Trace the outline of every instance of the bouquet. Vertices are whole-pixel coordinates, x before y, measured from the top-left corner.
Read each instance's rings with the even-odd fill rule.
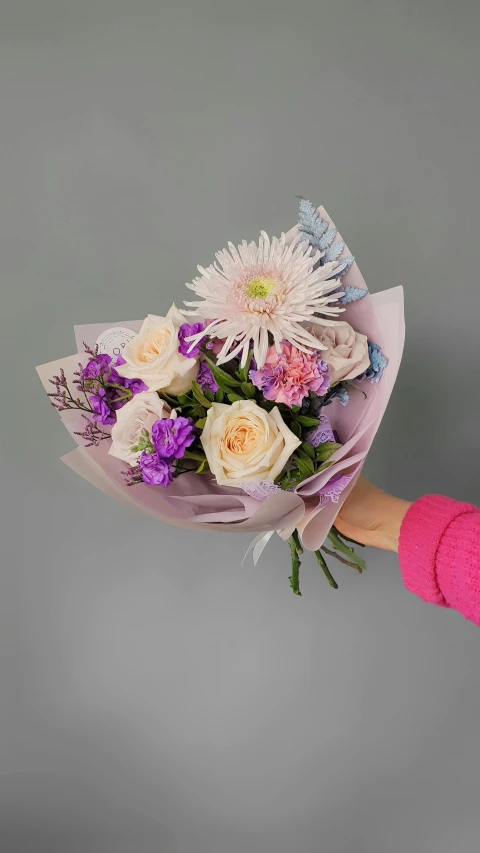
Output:
[[[334,557],[362,573],[365,564],[352,545],[334,529],[339,509],[356,481],[385,410],[399,367],[404,342],[403,293],[399,287],[370,296],[360,271],[325,210],[301,198],[298,225],[278,239],[262,232],[257,242],[230,244],[187,285],[194,297],[160,315],[150,315],[143,321],[75,327],[78,354],[37,368],[49,396],[78,447],[63,458],[70,467],[107,494],[155,518],[180,527],[257,534],[250,547],[255,563],[274,531],[289,543],[291,560],[290,587],[300,596],[299,561],[304,550],[313,552],[331,587],[338,588],[327,562]]]

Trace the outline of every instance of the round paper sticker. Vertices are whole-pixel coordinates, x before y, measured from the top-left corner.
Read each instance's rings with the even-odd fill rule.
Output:
[[[101,333],[96,342],[99,348],[99,352],[106,354],[114,358],[122,354],[126,344],[136,335],[133,331],[125,327],[112,327]]]

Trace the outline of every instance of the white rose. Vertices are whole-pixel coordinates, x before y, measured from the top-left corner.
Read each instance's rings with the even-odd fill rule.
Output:
[[[284,423],[277,406],[268,413],[251,400],[242,400],[229,405],[214,402],[208,410],[207,417],[201,440],[210,469],[219,485],[237,486],[244,482],[253,482],[276,478],[301,442]]]
[[[139,333],[128,342],[122,354],[126,363],[116,368],[123,377],[141,379],[151,391],[160,390],[176,395],[189,391],[198,373],[198,358],[187,358],[178,352],[178,328],[185,323],[185,318],[173,304],[166,317],[150,315],[145,319]]]
[[[320,353],[321,357],[328,365],[332,384],[336,382],[353,379],[365,372],[370,363],[368,351],[368,341],[366,336],[355,331],[347,322],[337,326],[323,326],[319,324],[313,324],[307,328],[327,348]]]
[[[140,392],[116,412],[116,421],[111,432],[112,444],[109,450],[109,454],[124,461],[134,467],[141,452],[133,452],[131,448],[137,444],[143,430],[146,429],[150,435],[154,423],[159,420],[167,418],[175,419],[177,415],[176,411],[171,409],[165,402],[161,400],[156,392]]]

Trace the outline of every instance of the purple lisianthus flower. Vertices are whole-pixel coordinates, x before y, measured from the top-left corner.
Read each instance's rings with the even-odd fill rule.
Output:
[[[163,458],[182,458],[187,448],[192,444],[195,439],[195,435],[193,423],[191,419],[180,416],[175,419],[162,419],[155,422],[152,428],[152,441],[156,449],[158,455]]]
[[[121,387],[131,391],[133,396],[134,395],[148,390],[148,386],[141,380],[137,378],[127,378],[120,375],[115,368],[116,368],[126,363],[122,356],[120,354],[116,360],[115,364],[111,369],[106,380],[107,384],[115,382],[114,383],[121,386]]]
[[[200,322],[197,323],[191,324],[186,323],[180,326],[178,330],[178,339],[179,343],[178,348],[179,353],[188,358],[192,358],[198,355],[200,351],[200,342],[198,343],[189,351],[192,341],[186,341],[186,338],[199,333],[203,330],[204,324]]]
[[[218,389],[218,385],[214,378],[210,368],[206,361],[202,361],[200,364],[199,370],[196,381],[203,391],[208,390],[214,394],[215,394]]]
[[[156,485],[166,487],[172,482],[173,476],[172,466],[170,462],[159,457],[157,453],[151,454],[143,452],[139,459],[139,465],[141,469],[143,481],[149,485]]]
[[[111,357],[106,354],[99,354],[94,358],[90,359],[81,371],[81,380],[90,380],[95,379],[100,375],[105,373],[112,361]]]
[[[148,387],[142,380],[135,378],[130,379],[122,377],[123,381],[123,385],[126,389],[131,391],[133,396],[142,392],[148,391]]]
[[[132,392],[132,396],[142,392],[148,391],[148,386],[141,380],[137,378],[127,378],[120,375],[115,368],[116,368],[126,363],[124,358],[120,354],[116,360],[115,365],[111,369],[108,377],[107,382],[114,382],[119,385]]]
[[[89,396],[89,401],[92,408],[92,415],[94,420],[103,424],[106,425],[115,423],[115,416],[112,410],[113,404],[103,387],[99,387],[94,394]]]

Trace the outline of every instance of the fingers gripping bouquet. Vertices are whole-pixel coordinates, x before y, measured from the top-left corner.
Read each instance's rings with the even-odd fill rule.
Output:
[[[299,569],[302,550],[312,551],[332,587],[338,588],[325,559],[334,557],[361,572],[366,566],[350,544],[334,528],[335,517],[358,476],[384,412],[398,372],[404,340],[402,288],[370,296],[358,268],[325,211],[301,199],[298,226],[272,240],[263,231],[258,241],[218,251],[214,265],[198,268],[200,275],[187,285],[196,297],[181,309],[173,305],[165,316],[150,315],[141,323],[127,323],[119,327],[96,325],[76,328],[77,346],[83,341],[83,353],[37,369],[55,407],[78,445],[63,461],[107,494],[156,518],[181,527],[258,533],[251,547],[255,562],[273,531],[289,542],[292,566],[290,586],[300,596]]]

